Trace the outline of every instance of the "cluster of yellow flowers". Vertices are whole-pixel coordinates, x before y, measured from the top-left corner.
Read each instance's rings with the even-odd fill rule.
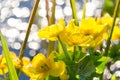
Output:
[[[112,25],[113,19],[110,15],[107,14],[101,18],[86,18],[81,20],[79,26],[77,26],[74,24],[74,20],[72,20],[67,24],[69,25],[65,26],[65,21],[63,19],[59,19],[61,20],[56,24],[54,24],[50,26],[48,26],[39,30],[38,35],[41,38],[45,38],[49,40],[54,41],[58,40],[58,38],[60,38],[62,42],[70,46],[75,46],[90,47],[88,46],[94,47],[98,46],[102,43],[103,39],[107,39],[110,33],[110,29]],[[116,22],[115,29],[113,33],[112,40],[116,40],[120,38],[120,29],[117,25],[119,20],[117,18]]]

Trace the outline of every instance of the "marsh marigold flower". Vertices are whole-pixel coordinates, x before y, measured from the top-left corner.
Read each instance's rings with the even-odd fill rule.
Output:
[[[89,36],[90,34],[93,38],[91,42],[89,43],[91,47],[92,46],[97,46],[101,43],[103,39],[103,35],[106,31],[107,29],[106,24],[97,24],[97,23],[94,18],[85,18],[87,19],[83,19],[80,24],[80,28],[79,26],[81,33],[82,34],[85,36]]]
[[[3,73],[7,73],[8,71],[8,70],[5,58],[2,56],[4,55],[0,55],[0,75],[3,75]]]
[[[74,21],[70,21],[66,28],[65,29],[60,35],[60,39],[63,40],[61,41],[69,45],[70,46],[80,46],[84,47],[93,46],[97,46],[102,42],[103,34],[106,30],[106,25],[97,24],[94,18],[85,18],[87,19],[83,19],[80,23],[80,24],[79,28],[78,26],[75,26]]]
[[[106,24],[106,22],[108,26],[112,26],[113,19],[109,14],[105,14],[103,17],[99,18],[97,18],[97,23],[100,24]]]
[[[111,40],[120,40],[120,28],[117,26],[115,26],[113,32]],[[110,32],[106,32],[105,34],[104,32],[104,39],[108,39]]]
[[[40,53],[35,56],[34,57],[31,63],[32,64],[28,66],[30,67],[26,68],[28,69],[24,71],[24,68],[23,70],[29,77],[30,75],[31,80],[43,80],[45,77],[50,75],[54,77],[58,77],[64,73],[65,69],[65,67],[66,67],[64,62],[63,61],[59,61],[55,62],[54,59],[54,55],[52,54],[48,57],[44,56],[44,54]]]
[[[56,24],[51,25],[43,28],[38,31],[38,37],[43,38],[45,38],[49,40],[53,41],[57,40],[57,36],[62,32],[65,27],[65,23],[63,19],[60,19],[58,23]]]
[[[73,19],[72,21],[70,21],[64,31],[59,35],[61,40],[63,40],[61,41],[70,46],[76,46],[74,45],[81,46],[89,46],[88,42],[89,43],[91,41],[92,37],[91,35],[87,36],[85,36],[82,34],[81,33],[78,26],[75,26]]]
[[[3,72],[6,73],[8,72],[8,69],[6,60],[3,54],[1,54],[0,57],[0,75],[4,74],[3,73]],[[12,60],[14,65],[16,66],[14,67],[18,67],[20,65],[18,65],[20,60],[19,59],[14,52],[10,52],[10,56]]]
[[[107,27],[112,27],[113,20],[113,16],[112,18],[107,12],[103,17],[99,18],[97,18],[97,23],[100,24],[107,24],[109,26]],[[117,25],[119,21],[119,19],[117,17],[116,20],[115,25]]]

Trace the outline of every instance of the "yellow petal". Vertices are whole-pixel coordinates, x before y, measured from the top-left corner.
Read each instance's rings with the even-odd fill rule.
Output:
[[[24,57],[23,56],[22,61],[23,66],[28,66],[26,65],[30,64],[30,59],[28,57]]]
[[[4,70],[4,73],[7,73],[8,71],[8,69],[6,65],[3,69],[3,70],[1,69],[0,70],[0,75],[3,75],[3,71]]]
[[[112,25],[113,19],[109,14],[105,14],[101,19],[101,23],[103,24],[107,24],[106,23],[111,27]]]
[[[61,18],[58,23],[62,25],[63,26],[65,26],[65,22],[63,18]]]
[[[80,23],[80,27],[87,28],[95,27],[93,26],[96,25],[95,18],[85,18],[87,19],[82,19],[82,21]]]
[[[43,28],[38,31],[38,37],[43,38],[45,38],[49,40],[53,41],[57,40],[57,36],[63,31],[65,27],[65,23],[64,20],[61,19],[59,22],[59,23],[51,25],[52,26],[48,26]]]
[[[35,56],[34,57],[32,60],[32,64],[34,68],[39,69],[42,64],[46,62],[46,56],[45,58],[44,54],[40,53]]]
[[[38,37],[41,38],[45,38],[49,40],[53,41],[57,40],[57,37],[52,35],[55,35],[53,34],[52,33],[50,29],[50,26],[46,26],[48,27],[43,28],[38,31]],[[54,31],[53,30],[53,32],[54,32]]]
[[[120,28],[116,26],[115,25],[114,30],[112,36],[112,40],[119,40],[120,38]]]
[[[50,71],[50,75],[53,76],[57,77],[64,73],[65,69],[65,67],[66,67],[64,62],[60,61],[59,62],[55,62],[54,66]]]
[[[44,74],[38,74],[36,75],[35,75],[31,77],[30,76],[30,80],[44,80],[44,76],[45,78]]]
[[[5,74],[6,73],[8,72],[8,69],[5,58],[1,56],[2,58],[0,64],[0,75],[3,75],[3,70]]]
[[[65,70],[65,72],[61,75],[60,76],[60,80],[69,80],[69,75],[67,74],[67,70]]]

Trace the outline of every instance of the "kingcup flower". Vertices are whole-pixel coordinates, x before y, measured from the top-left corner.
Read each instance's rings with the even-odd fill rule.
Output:
[[[67,26],[61,34],[59,35],[62,42],[70,46],[76,46],[74,45],[83,46],[89,46],[89,44],[88,44],[92,39],[93,37],[91,35],[87,36],[85,36],[82,34],[81,33],[78,26],[75,26],[74,21],[73,20],[69,22]]]
[[[53,41],[57,40],[57,36],[63,31],[65,27],[65,23],[63,19],[60,19],[58,23],[59,24],[54,24],[50,26],[45,27],[39,30],[38,33],[38,37],[43,38],[47,38],[49,40]]]
[[[0,58],[0,74],[2,75],[8,72],[8,69],[6,60],[3,53],[2,55],[1,53]],[[20,60],[19,59],[14,52],[10,52],[10,56],[14,65],[16,68],[20,68],[21,64],[20,66]]]
[[[0,75],[2,75],[8,72],[8,70],[5,58],[4,59],[3,55],[0,55]]]
[[[85,18],[87,19],[83,19],[80,24],[80,28],[79,26],[81,34],[83,34],[85,36],[90,36],[88,35],[92,36],[93,39],[91,40],[89,44],[90,44],[90,46],[94,47],[100,45],[100,43],[102,43],[103,38],[103,34],[106,32],[107,28],[106,24],[97,24],[97,23],[94,18]]]
[[[117,26],[115,26],[114,29],[111,40],[120,40],[120,28]],[[108,39],[108,37],[110,32],[106,32],[105,34],[104,32],[104,39]]]
[[[112,27],[113,20],[113,16],[112,18],[107,12],[105,15],[104,13],[104,16],[100,18],[97,18],[97,23],[100,24],[107,24],[109,26],[107,27]],[[117,25],[119,21],[119,18],[116,18],[115,25]]]
[[[34,57],[31,62],[31,64],[29,64],[29,66],[25,68],[25,72],[23,68],[23,72],[27,75],[30,76],[30,80],[42,80],[46,77],[50,75],[51,76],[58,77],[62,75],[63,75],[64,71],[65,73],[66,66],[64,62],[62,61],[54,61],[54,55],[52,54],[50,54],[47,58],[44,54],[40,53],[35,56]]]

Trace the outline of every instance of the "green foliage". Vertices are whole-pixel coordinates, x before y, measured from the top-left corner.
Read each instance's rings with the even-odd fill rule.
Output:
[[[120,59],[120,44],[116,45],[113,45],[109,52],[109,56],[113,59],[114,63],[115,61]]]
[[[77,73],[80,75],[81,80],[86,80],[86,78],[92,74],[94,71],[95,73],[95,66],[93,61],[91,57],[92,56],[87,56],[77,65],[79,66],[78,69]]]
[[[110,58],[111,57],[106,57],[105,56],[101,57],[101,58],[97,60],[97,62],[101,62],[96,68],[96,73],[101,74],[102,74],[104,70],[107,63],[109,62]]]
[[[7,64],[9,72],[10,80],[18,80],[17,74],[15,68],[11,59],[9,50],[6,42],[2,34],[0,32],[0,35],[2,46],[4,53]]]

